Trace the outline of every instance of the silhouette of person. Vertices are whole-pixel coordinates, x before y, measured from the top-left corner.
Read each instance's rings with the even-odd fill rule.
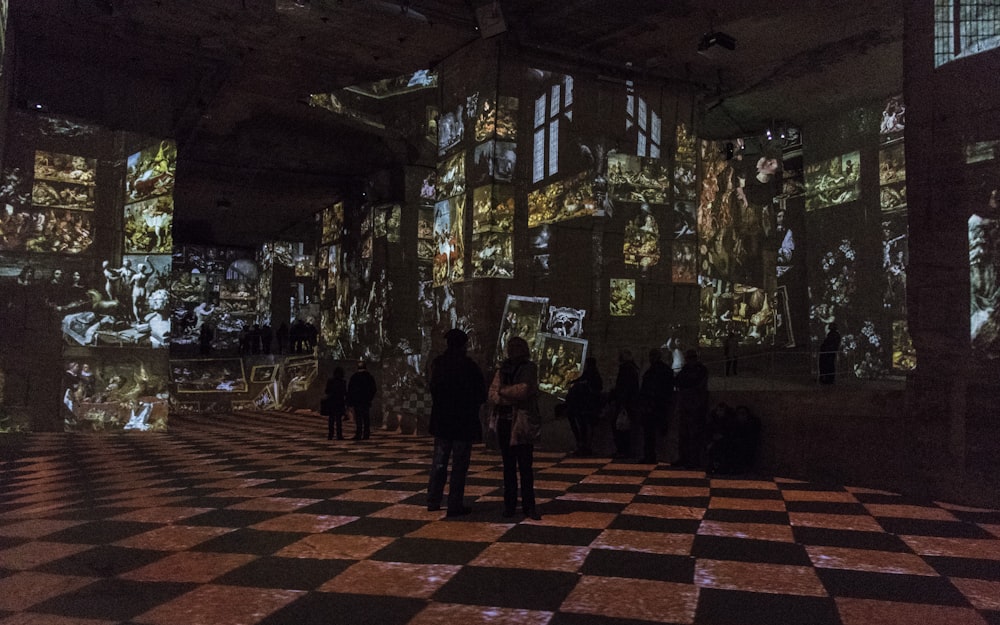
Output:
[[[342,425],[346,407],[347,385],[343,368],[338,366],[334,370],[332,376],[327,382],[323,399],[321,405],[321,412],[328,417],[328,440],[332,440],[335,435],[338,440],[344,440]]]
[[[357,370],[350,378],[347,389],[347,405],[353,408],[356,426],[353,440],[370,439],[371,419],[370,412],[372,403],[377,391],[376,383],[371,373],[367,370],[367,366],[364,360],[359,360],[357,364]]]
[[[839,349],[841,340],[841,336],[835,323],[831,323],[828,327],[828,332],[819,349],[819,382],[825,384],[833,384],[835,381],[837,353]]]

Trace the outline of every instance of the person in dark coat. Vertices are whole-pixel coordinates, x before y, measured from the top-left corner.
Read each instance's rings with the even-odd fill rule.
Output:
[[[263,354],[272,354],[273,334],[272,328],[269,323],[265,323],[261,328],[260,335],[262,350]]]
[[[612,423],[614,434],[615,450],[615,458],[628,458],[631,454],[631,428],[637,417],[636,404],[640,387],[640,377],[639,370],[629,350],[623,349],[619,354],[619,366],[614,387],[610,393],[610,399],[615,405],[615,417]],[[620,415],[623,409],[627,418],[621,419]]]
[[[206,355],[211,353],[212,346],[212,342],[214,338],[214,331],[211,325],[207,323],[203,323],[199,331],[199,350],[201,355]]]
[[[674,384],[674,375],[671,367],[663,362],[661,349],[654,348],[649,351],[649,367],[643,375],[639,396],[644,446],[640,464],[657,464],[656,437],[658,432],[666,432]]]
[[[480,368],[466,353],[468,338],[466,333],[456,328],[448,331],[445,336],[447,343],[446,351],[434,359],[431,366],[430,387],[432,402],[429,432],[434,438],[434,449],[428,484],[427,507],[429,511],[440,511],[445,483],[448,476],[448,463],[451,458],[451,475],[447,507],[447,517],[455,517],[470,513],[472,509],[464,505],[465,483],[471,457],[472,445],[482,437],[479,415],[480,406],[486,399],[486,385]]]
[[[284,322],[282,322],[276,331],[277,347],[277,354],[283,354],[288,347],[289,337],[289,326]]]
[[[697,350],[689,349],[685,354],[685,363],[675,380],[678,391],[677,404],[677,411],[679,426],[679,464],[686,468],[699,468],[702,464],[705,447],[705,433],[708,404],[708,370],[699,360]]]
[[[338,440],[343,440],[343,418],[346,411],[346,405],[347,385],[344,377],[345,375],[343,368],[338,366],[334,370],[332,376],[327,382],[321,406],[323,414],[328,417],[328,440],[332,440],[335,435]]]
[[[839,349],[841,341],[841,336],[835,323],[831,323],[828,328],[828,333],[820,346],[819,361],[819,381],[824,384],[833,384],[835,381],[837,353]]]
[[[589,356],[584,363],[583,372],[570,384],[567,394],[565,406],[567,415],[576,443],[575,456],[589,456],[593,455],[591,444],[592,425],[596,422],[600,409],[601,395],[603,388],[603,382],[597,367],[597,362],[595,358]]]
[[[359,360],[357,364],[357,370],[350,378],[347,389],[347,405],[353,409],[356,426],[353,440],[370,439],[371,419],[370,412],[372,403],[377,392],[377,387],[374,378],[368,370],[364,360]]]

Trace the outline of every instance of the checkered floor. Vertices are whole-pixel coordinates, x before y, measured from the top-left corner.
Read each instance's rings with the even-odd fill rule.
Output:
[[[456,521],[425,509],[424,493],[431,441],[425,438],[376,431],[367,442],[326,441],[324,420],[313,415],[274,413],[173,419],[171,433],[109,436],[34,434],[0,440],[0,625],[448,624],[617,625],[628,623],[693,623],[737,625],[1000,624],[1000,511],[910,500],[888,492],[818,485],[787,479],[717,479],[694,472],[545,453],[536,454],[541,521],[501,518],[499,456],[476,450],[467,491],[474,512]]]

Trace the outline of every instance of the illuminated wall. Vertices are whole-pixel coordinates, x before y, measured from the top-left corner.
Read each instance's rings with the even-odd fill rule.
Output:
[[[4,310],[5,344],[0,367],[6,372],[5,429],[130,430],[165,430],[168,401],[167,351],[171,336],[169,287],[171,272],[173,178],[177,162],[172,142],[150,140],[64,119],[18,113],[11,120],[0,201],[4,207],[0,220],[0,298],[9,303]]]

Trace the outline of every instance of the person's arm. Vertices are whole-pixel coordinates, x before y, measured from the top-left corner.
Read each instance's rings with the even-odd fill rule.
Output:
[[[522,401],[531,398],[536,393],[537,385],[537,369],[533,364],[529,363],[521,366],[517,374],[517,379],[514,384],[502,386],[499,390],[499,396],[508,401]]]
[[[499,369],[495,374],[488,391],[488,399],[490,403],[497,405],[506,403],[500,396],[499,392],[501,384],[500,381],[500,374]]]

